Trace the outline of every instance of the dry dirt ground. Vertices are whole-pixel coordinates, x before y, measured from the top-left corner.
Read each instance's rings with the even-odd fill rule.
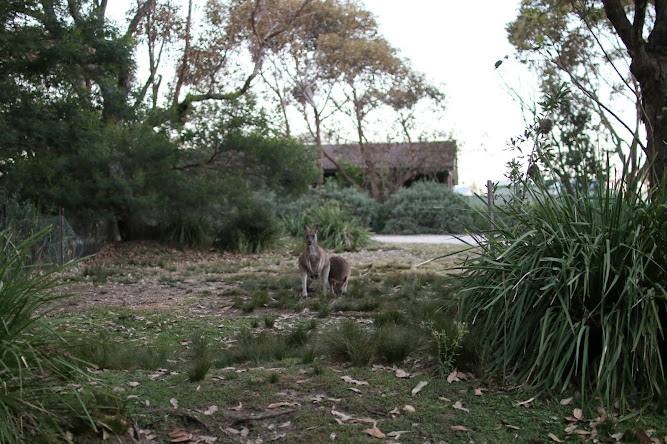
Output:
[[[235,297],[233,289],[246,280],[251,281],[260,277],[294,281],[293,292],[300,293],[300,277],[297,265],[297,258],[300,251],[298,245],[287,245],[266,254],[252,254],[244,255],[220,252],[216,250],[179,249],[151,242],[107,243],[96,255],[84,260],[65,274],[70,281],[62,290],[75,296],[65,299],[57,313],[82,314],[101,307],[129,307],[136,309],[178,311],[182,314],[235,316],[243,314],[241,310],[228,308]],[[466,245],[448,244],[427,244],[374,242],[367,248],[357,252],[330,253],[345,257],[352,265],[352,280],[362,276],[392,271],[410,270],[443,273],[466,253],[433,261],[438,256],[464,249]]]

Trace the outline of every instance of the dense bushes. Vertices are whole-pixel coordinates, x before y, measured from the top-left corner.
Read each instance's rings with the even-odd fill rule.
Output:
[[[667,195],[655,196],[648,202],[625,190],[624,183],[600,187],[591,194],[553,195],[542,185],[529,189],[531,204],[519,202],[499,208],[508,217],[496,219],[495,227],[479,245],[480,255],[471,258],[461,274],[461,320],[474,323],[491,369],[541,389],[561,391],[573,384],[589,400],[598,398],[608,406],[620,399],[625,403],[661,396],[665,387],[664,354],[667,350],[663,327],[667,322],[666,290],[667,286],[667,211],[664,205]],[[513,220],[509,226],[504,220]]]
[[[216,246],[229,251],[236,251],[244,253],[257,253],[273,246],[277,241],[282,233],[282,227],[275,214],[275,206],[269,201],[261,197],[250,200],[228,217],[219,228],[216,234]]]
[[[407,188],[403,188],[390,197],[383,207],[384,216],[386,221],[383,232],[397,234],[419,234],[423,233],[438,234],[450,233],[459,234],[465,232],[466,228],[472,224],[471,209],[462,199],[444,185],[432,182],[418,182]]]

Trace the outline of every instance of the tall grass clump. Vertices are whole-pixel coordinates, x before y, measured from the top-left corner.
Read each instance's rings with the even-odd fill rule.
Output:
[[[212,243],[212,227],[209,221],[205,216],[194,214],[179,213],[170,217],[161,232],[161,237],[163,241],[183,247],[192,247],[197,248],[210,246]]]
[[[221,226],[217,233],[215,245],[227,251],[235,251],[243,253],[259,253],[273,247],[280,238],[282,231],[281,223],[276,216],[274,205],[266,199],[256,198],[247,202],[227,217],[227,221]]]
[[[401,234],[440,234],[447,233],[460,234],[465,232],[467,227],[472,225],[471,209],[459,196],[442,184],[431,182],[418,182],[407,188],[402,188],[392,195],[383,206],[383,212],[386,222],[383,229],[383,233]]]
[[[53,292],[57,281],[53,273],[60,271],[62,267],[55,268],[28,266],[31,251],[47,233],[47,228],[15,245],[5,232],[0,234],[0,372],[2,383],[0,390],[0,442],[6,443],[29,442],[54,442],[65,440],[64,433],[73,420],[85,419],[90,428],[95,429],[94,421],[90,417],[84,399],[86,392],[85,388],[79,393],[73,385],[87,379],[86,373],[80,369],[77,361],[62,352],[66,342],[53,329],[44,317],[49,305],[56,300],[64,297]],[[61,392],[56,392],[55,387],[63,388]]]
[[[370,243],[371,239],[369,231],[346,213],[339,204],[329,203],[322,206],[313,208],[306,213],[304,222],[310,226],[319,225],[318,236],[318,241],[324,248],[339,251],[345,250],[346,251],[357,250],[362,248]]]
[[[479,255],[470,258],[461,275],[461,319],[480,326],[485,355],[493,370],[528,383],[540,389],[562,391],[573,384],[589,401],[598,397],[608,406],[620,399],[624,405],[662,396],[665,388],[664,354],[667,348],[663,326],[667,325],[667,214],[665,189],[647,201],[628,189],[623,181],[604,184],[571,194],[552,192],[539,180],[527,190],[530,204],[515,200],[512,204],[501,207],[507,218],[500,218],[486,238],[478,240]],[[509,226],[503,220],[514,221]]]

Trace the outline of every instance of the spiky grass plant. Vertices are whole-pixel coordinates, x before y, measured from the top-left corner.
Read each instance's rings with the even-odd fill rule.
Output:
[[[321,348],[324,354],[329,356],[334,360],[351,362],[353,366],[358,367],[368,366],[375,356],[376,346],[373,334],[367,330],[354,320],[348,319],[344,319],[338,324],[329,328],[321,334]]]
[[[52,329],[52,324],[43,318],[50,303],[65,296],[53,292],[57,282],[54,274],[64,267],[28,266],[27,258],[34,247],[47,233],[49,229],[45,229],[14,246],[6,231],[0,234],[0,372],[2,383],[0,390],[0,442],[6,443],[43,441],[55,442],[64,437],[65,424],[76,418],[86,418],[89,427],[96,428],[84,401],[86,391],[79,392],[73,388],[73,384],[89,378],[77,361],[62,351],[66,341]],[[61,392],[56,392],[55,387],[63,388]]]
[[[319,241],[322,246],[327,249],[339,251],[345,250],[346,251],[357,250],[362,248],[370,243],[371,239],[369,231],[353,217],[348,215],[338,204],[332,203],[328,203],[321,206],[312,208],[305,215],[305,222],[311,226],[315,225],[319,225],[318,236]]]
[[[562,391],[573,384],[588,401],[599,398],[607,407],[620,399],[623,405],[662,396],[665,385],[664,353],[667,349],[664,327],[667,321],[667,212],[665,191],[645,200],[628,191],[623,181],[605,184],[572,194],[550,192],[539,180],[534,188],[526,188],[532,203],[515,202],[500,208],[505,214],[486,237],[477,239],[479,255],[470,258],[461,275],[461,319],[479,327],[486,360],[493,370],[544,390]]]

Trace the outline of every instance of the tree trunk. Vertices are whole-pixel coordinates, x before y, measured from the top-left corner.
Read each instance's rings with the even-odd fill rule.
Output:
[[[603,0],[605,12],[627,49],[632,60],[630,69],[640,85],[642,95],[643,119],[647,134],[647,145],[646,152],[650,167],[649,184],[654,188],[660,186],[667,177],[665,167],[667,159],[667,0],[654,0],[656,14],[655,21],[647,41],[642,37],[647,16],[647,0],[635,0],[633,23],[631,23],[620,0]]]

